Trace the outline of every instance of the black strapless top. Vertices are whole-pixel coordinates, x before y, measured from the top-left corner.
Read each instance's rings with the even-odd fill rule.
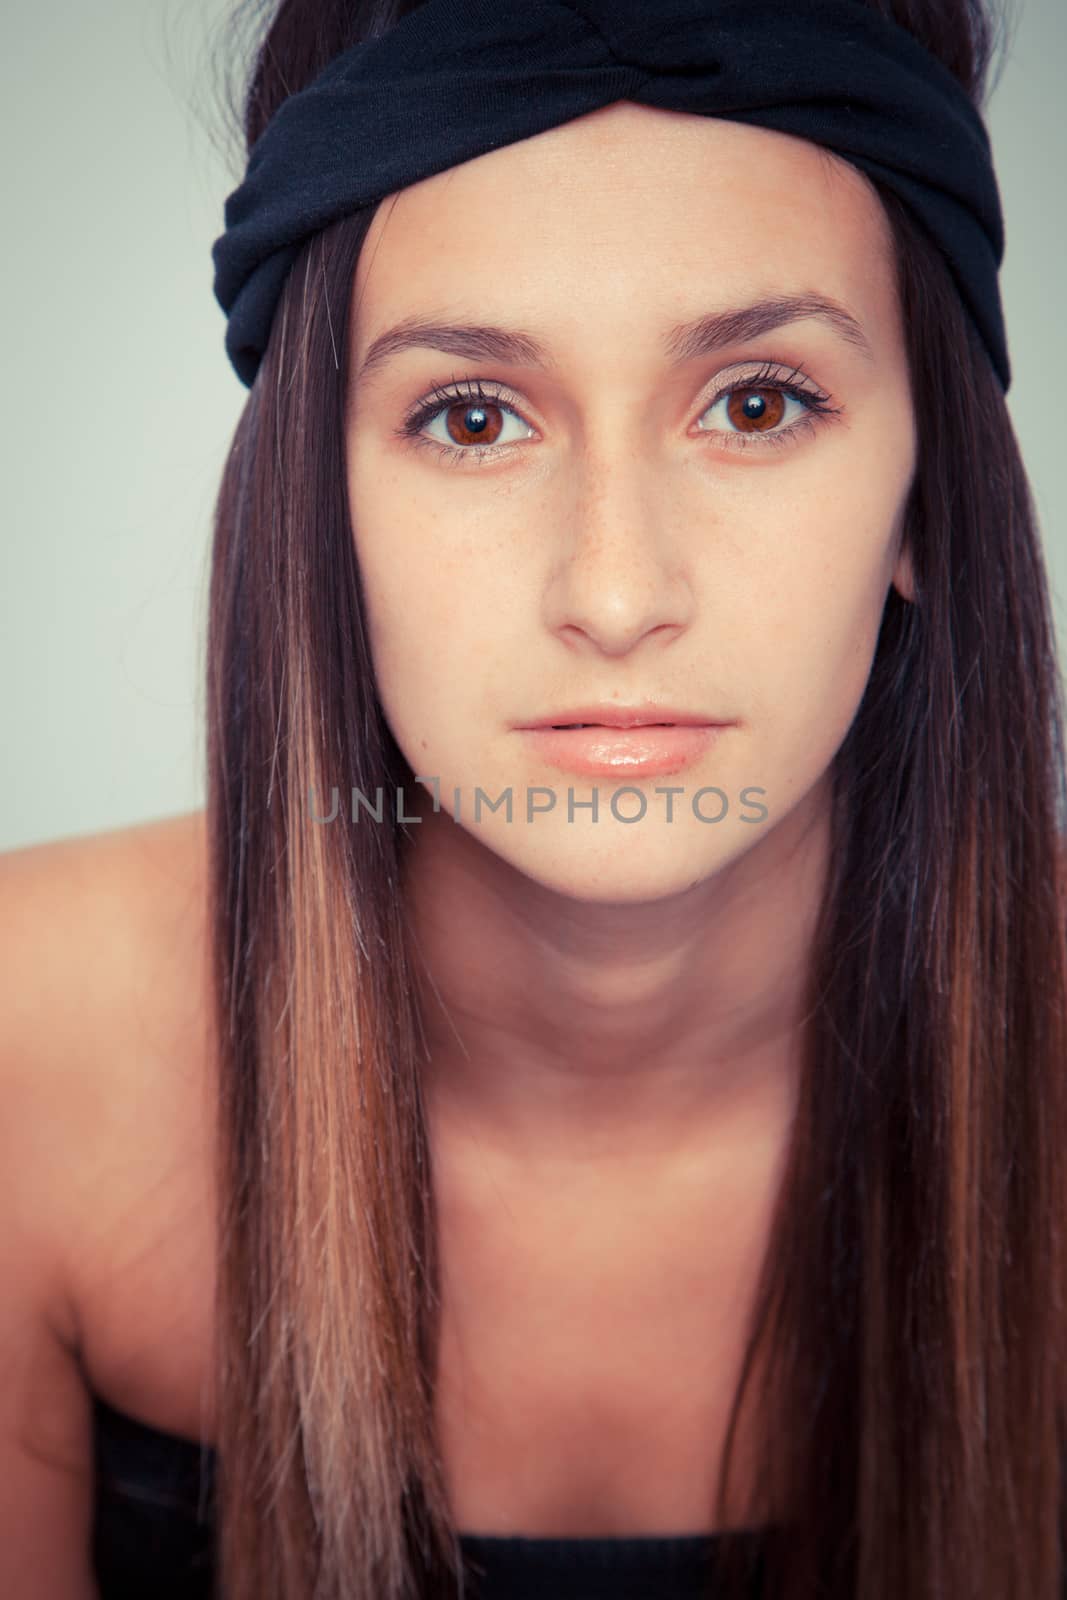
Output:
[[[214,1450],[144,1425],[94,1396],[94,1432],[96,1485],[92,1558],[101,1600],[215,1600],[214,1588],[212,1506],[215,1458]],[[714,1595],[715,1554],[725,1536],[754,1544],[753,1598],[763,1594],[761,1544],[767,1533],[759,1529],[729,1534],[554,1539],[460,1534],[460,1544],[470,1572],[470,1600],[649,1600],[707,1600]]]

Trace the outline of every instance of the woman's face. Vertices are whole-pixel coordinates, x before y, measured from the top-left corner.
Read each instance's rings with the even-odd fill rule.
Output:
[[[759,128],[621,102],[422,181],[379,207],[353,285],[346,440],[349,499],[380,699],[397,744],[425,787],[470,835],[519,871],[564,894],[600,901],[644,900],[687,889],[763,843],[803,802],[823,804],[826,774],[864,695],[889,584],[912,597],[902,520],[915,463],[913,418],[887,222],[874,191],[853,167],[808,143]],[[714,735],[628,734],[564,735],[562,755],[523,724],[575,721],[574,709],[654,704],[725,725]],[[363,371],[371,346],[417,320],[467,329],[396,342]],[[804,300],[798,315],[749,307]],[[605,763],[594,773],[576,766],[582,752]]]

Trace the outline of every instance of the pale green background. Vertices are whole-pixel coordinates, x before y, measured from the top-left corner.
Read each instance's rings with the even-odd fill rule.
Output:
[[[201,662],[211,510],[227,445],[245,394],[223,354],[224,319],[212,296],[210,246],[221,227],[222,201],[239,176],[208,138],[216,73],[211,56],[218,25],[231,9],[219,0],[56,0],[8,14],[0,72],[0,130],[3,140],[3,426],[7,513],[0,559],[0,665],[4,694],[0,849],[186,811],[204,802]],[[1067,494],[1063,481],[1067,348],[1062,309],[1065,251],[1067,11],[1062,0],[1014,0],[1008,15],[1011,44],[988,118],[1006,215],[1008,247],[1001,277],[1014,375],[1008,402],[1034,488],[1056,602],[1063,659],[1067,584]]]

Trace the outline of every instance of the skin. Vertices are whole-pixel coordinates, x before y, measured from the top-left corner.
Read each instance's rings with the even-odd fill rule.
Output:
[[[874,190],[855,168],[806,142],[760,128],[621,102],[412,185],[378,209],[353,283],[346,446],[349,501],[382,708],[413,773],[438,776],[443,809],[434,811],[429,782],[405,791],[415,849],[407,892],[421,956],[432,1066],[426,1081],[435,1118],[513,1172],[626,1185],[691,1178],[714,1152],[777,1150],[794,1102],[803,975],[829,854],[829,767],[862,701],[889,585],[914,598],[903,519],[917,448],[888,225]],[[617,822],[606,805],[615,783],[540,767],[513,724],[575,703],[648,698],[735,722],[714,747],[680,775],[632,781],[651,798],[641,823]],[[672,324],[778,293],[828,295],[862,324],[869,356],[811,317],[673,367],[660,342]],[[435,387],[459,379],[511,391],[515,409],[492,412],[495,459],[454,464],[398,435],[406,413]],[[414,314],[527,329],[552,348],[553,368],[409,348],[362,380],[360,363],[377,335]],[[782,443],[730,448],[725,378],[739,387],[767,361],[842,410]],[[722,787],[731,805],[722,823],[701,823],[681,796],[670,824],[654,789]],[[517,799],[513,820],[467,804],[477,785],[494,797],[510,785]],[[526,822],[522,795],[528,782],[556,790],[556,810]],[[568,784],[580,800],[600,788],[601,821],[565,813]],[[740,791],[758,785],[768,819],[744,824]],[[456,444],[443,407],[422,435]],[[787,401],[779,433],[805,411]],[[458,823],[449,812],[454,788],[464,795]]]

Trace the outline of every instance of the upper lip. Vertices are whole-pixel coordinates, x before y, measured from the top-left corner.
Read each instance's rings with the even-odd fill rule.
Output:
[[[721,720],[702,714],[648,702],[637,705],[624,705],[614,702],[606,705],[592,705],[558,710],[518,726],[522,728],[540,728],[576,724],[600,725],[625,729],[660,724],[695,726],[714,725]]]

